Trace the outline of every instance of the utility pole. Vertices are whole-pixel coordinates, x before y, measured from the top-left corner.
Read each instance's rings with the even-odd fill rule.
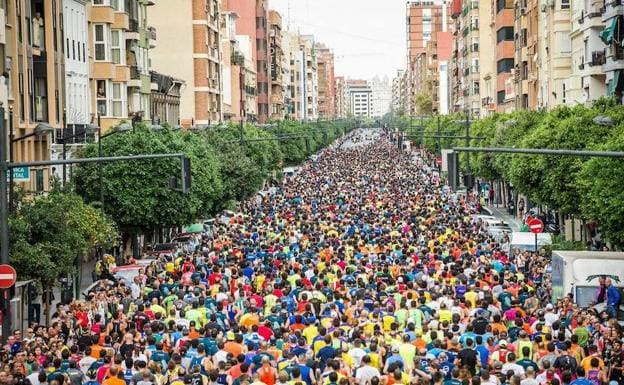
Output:
[[[7,173],[10,172],[12,174],[13,169],[9,169],[7,159],[7,145],[6,140],[7,136],[4,115],[5,117],[5,110],[3,106],[0,106],[0,218],[3,220],[0,220],[0,264],[9,264],[9,228],[8,219],[9,215],[8,206],[8,198],[7,194],[8,186],[7,181],[8,177]],[[2,340],[6,341],[11,331],[10,299],[9,298],[10,289],[2,289],[0,292],[0,299],[2,314]]]

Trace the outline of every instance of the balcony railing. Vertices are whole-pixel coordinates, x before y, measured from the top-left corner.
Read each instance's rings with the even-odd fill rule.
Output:
[[[139,24],[138,20],[134,19],[130,19],[129,22],[129,32],[133,32],[138,33],[139,31]]]
[[[591,59],[590,66],[595,66],[604,65],[606,62],[606,57],[604,49],[599,51],[594,51],[593,50]]]
[[[138,66],[131,66],[130,69],[130,79],[133,80],[140,80],[140,72]]]
[[[156,29],[155,27],[149,27],[147,30],[147,34],[149,39],[153,40],[157,40],[157,36]]]

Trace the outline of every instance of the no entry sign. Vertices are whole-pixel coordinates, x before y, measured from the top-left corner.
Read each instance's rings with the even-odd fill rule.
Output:
[[[540,219],[536,218],[530,220],[527,224],[530,232],[537,234],[542,233],[544,229],[544,224]]]
[[[9,265],[4,264],[0,266],[0,289],[6,289],[12,287],[15,283],[17,278],[15,269]]]

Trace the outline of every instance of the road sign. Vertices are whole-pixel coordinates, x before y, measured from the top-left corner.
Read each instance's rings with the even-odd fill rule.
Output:
[[[0,289],[6,289],[11,287],[15,284],[17,276],[14,268],[9,265],[4,264],[0,266]]]
[[[530,220],[527,224],[529,229],[531,233],[537,234],[542,233],[544,229],[544,224],[540,219],[536,218]]]
[[[16,182],[21,182],[30,181],[30,168],[28,167],[15,167],[17,168],[13,168],[13,180]]]

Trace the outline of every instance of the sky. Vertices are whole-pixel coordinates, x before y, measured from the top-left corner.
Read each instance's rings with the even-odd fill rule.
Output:
[[[406,54],[405,31],[405,0],[269,0],[269,7],[280,12],[285,29],[306,34],[313,34],[317,41],[324,43],[334,50],[336,76],[343,76],[356,79],[369,79],[377,75],[381,77],[387,75],[391,80],[395,75],[397,70],[404,67]]]

